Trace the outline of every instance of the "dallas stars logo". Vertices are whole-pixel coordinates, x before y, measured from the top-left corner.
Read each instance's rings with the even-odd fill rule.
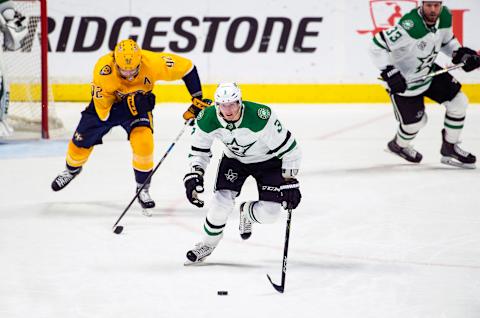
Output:
[[[238,177],[238,173],[233,172],[232,168],[231,170],[230,168],[227,173],[224,174],[228,182],[229,181],[233,183]]]
[[[234,138],[231,143],[227,143],[226,145],[231,152],[240,157],[244,157],[247,155],[245,154],[248,150],[248,149],[252,147],[252,146],[256,141],[253,142],[253,143],[246,145],[239,145],[235,138]]]
[[[422,63],[418,66],[416,73],[420,72],[426,68],[429,68],[429,73],[433,66],[433,64],[437,56],[438,52],[435,51],[435,47],[434,47],[429,55],[423,58],[420,58],[419,56],[418,60]]]

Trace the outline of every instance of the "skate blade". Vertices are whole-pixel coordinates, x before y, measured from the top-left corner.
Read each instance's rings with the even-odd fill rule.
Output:
[[[474,163],[470,164],[466,163],[462,163],[453,158],[449,157],[442,157],[441,159],[441,163],[443,164],[461,168],[468,169],[476,169],[476,165]]]
[[[152,217],[153,214],[148,210],[150,209],[143,209],[143,207],[141,211],[142,215],[143,215],[147,217]]]
[[[384,150],[385,152],[390,154],[398,158],[400,158],[404,160],[408,163],[413,164],[420,164],[420,162],[413,162],[408,160],[404,157],[400,155],[397,153],[391,151],[390,149],[386,148]]]
[[[204,264],[203,261],[206,258],[202,259],[201,259],[195,262],[193,262],[187,259],[184,263],[184,266],[198,266]]]

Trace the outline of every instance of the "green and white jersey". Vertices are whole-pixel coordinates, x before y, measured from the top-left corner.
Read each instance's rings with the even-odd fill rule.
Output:
[[[205,169],[211,158],[211,147],[214,140],[219,139],[225,146],[224,153],[227,157],[236,159],[245,164],[262,162],[275,157],[282,159],[282,169],[299,169],[301,154],[298,145],[291,133],[281,123],[271,109],[267,106],[247,101],[243,101],[244,106],[241,117],[236,123],[226,122],[222,117],[217,114],[216,107],[213,106],[205,109],[198,115],[194,129],[191,150],[189,155],[191,167],[200,166]]]
[[[370,51],[375,64],[380,70],[384,70],[388,65],[392,65],[401,71],[407,82],[412,79],[429,74],[432,70],[439,51],[451,57],[453,52],[460,47],[458,40],[454,37],[452,26],[452,16],[448,8],[444,6],[438,19],[434,27],[427,26],[422,16],[420,8],[416,8],[405,15],[399,20],[398,24],[386,30],[379,32],[374,36]],[[407,96],[416,96],[421,94],[429,88],[432,78],[409,84],[406,92],[398,95]]]

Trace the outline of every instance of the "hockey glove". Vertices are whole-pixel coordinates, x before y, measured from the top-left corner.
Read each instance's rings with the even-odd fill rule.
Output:
[[[128,95],[125,99],[129,110],[133,117],[134,117],[140,114],[145,114],[153,110],[155,105],[155,95],[150,92],[145,93],[136,93],[133,95]]]
[[[193,98],[192,99],[192,103],[190,107],[184,112],[183,117],[186,120],[193,119],[191,118],[196,118],[201,111],[206,108],[210,106],[211,106],[212,102],[210,99],[200,99],[195,97]]]
[[[396,94],[405,92],[407,88],[407,84],[405,79],[399,70],[390,65],[386,67],[386,69],[382,71],[381,76],[387,83],[389,88],[390,94]]]
[[[457,64],[464,63],[464,67],[463,65],[462,69],[467,72],[470,72],[480,67],[480,56],[473,50],[469,48],[465,47],[462,47],[453,53],[452,63]]]
[[[287,179],[284,184],[280,186],[280,193],[282,201],[282,206],[286,209],[296,209],[300,202],[302,197],[300,192],[298,180],[294,179]]]
[[[141,114],[145,114],[153,110],[155,103],[155,95],[150,92],[144,94],[142,93],[138,93],[126,96],[125,98],[118,102],[113,104],[110,110],[110,113],[107,121],[111,123],[118,124],[122,123],[137,116]]]
[[[204,193],[204,181],[203,179],[204,171],[200,166],[196,166],[192,168],[193,172],[186,174],[183,180],[186,190],[186,195],[190,203],[200,208],[204,206],[204,202],[198,198],[198,193]]]

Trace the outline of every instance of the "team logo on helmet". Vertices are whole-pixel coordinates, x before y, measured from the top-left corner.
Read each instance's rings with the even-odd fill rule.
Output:
[[[410,11],[418,6],[418,0],[369,0],[370,8],[370,13],[374,28],[371,30],[356,30],[360,34],[375,34],[381,31],[388,29],[396,24],[401,17]]]
[[[100,75],[108,75],[112,73],[112,70],[110,66],[109,65],[105,65],[100,71]]]
[[[269,118],[271,114],[270,110],[266,108],[259,108],[257,112],[259,118],[263,119],[265,120]]]

